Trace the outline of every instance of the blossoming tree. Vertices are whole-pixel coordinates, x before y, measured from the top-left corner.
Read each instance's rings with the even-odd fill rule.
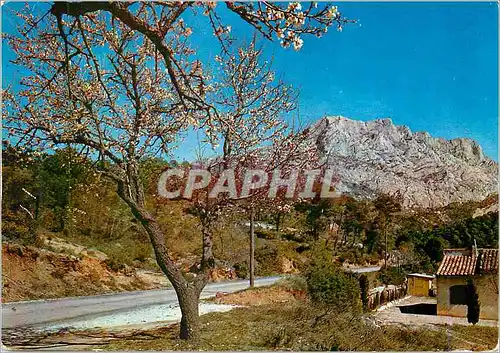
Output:
[[[194,33],[186,19],[204,18],[218,39],[223,52],[229,53],[230,27],[224,23],[218,8],[225,6],[226,10],[235,14],[264,37],[271,40],[278,38],[283,46],[301,49],[304,35],[322,36],[330,26],[335,25],[340,29],[347,22],[334,6],[317,7],[313,2],[303,9],[300,3],[282,4],[267,2],[250,3],[228,2],[218,5],[214,2],[55,2],[43,13],[31,11],[30,4],[16,14],[21,22],[18,35],[5,35],[16,57],[14,63],[24,68],[19,85],[3,91],[4,128],[15,145],[41,150],[49,150],[58,145],[70,145],[86,150],[95,157],[96,167],[117,184],[117,192],[148,233],[159,265],[176,290],[182,314],[180,338],[195,338],[199,330],[197,305],[200,293],[207,281],[206,271],[211,270],[211,233],[203,233],[202,273],[193,281],[188,281],[174,262],[157,221],[145,206],[143,186],[139,174],[139,161],[143,158],[168,154],[175,145],[179,132],[191,126],[202,129],[209,138],[221,133],[231,137],[232,145],[222,147],[228,151],[252,136],[252,131],[235,131],[226,120],[230,118],[220,107],[228,102],[217,100],[211,75],[189,44],[188,37]],[[268,111],[275,109],[273,100],[268,100]],[[253,115],[249,106],[245,115]]]
[[[228,47],[224,54],[216,57],[218,65],[213,74],[215,79],[213,90],[207,94],[207,100],[211,103],[220,119],[207,123],[211,125],[205,140],[205,146],[214,148],[214,156],[199,161],[199,168],[210,173],[201,190],[187,193],[193,205],[194,213],[199,217],[204,233],[209,233],[222,214],[234,212],[235,208],[243,208],[249,216],[250,226],[250,284],[253,285],[254,216],[255,208],[260,206],[277,207],[284,206],[298,195],[296,181],[288,182],[288,192],[284,192],[282,185],[273,185],[273,181],[282,178],[297,178],[295,174],[304,169],[311,169],[317,167],[319,162],[315,146],[299,121],[288,114],[296,107],[296,94],[292,88],[276,77],[270,63],[262,59],[262,50],[257,47],[255,38],[247,45],[236,49]],[[254,175],[247,173],[251,170],[260,172]],[[193,185],[193,179],[186,184]],[[185,179],[188,173],[183,173]]]

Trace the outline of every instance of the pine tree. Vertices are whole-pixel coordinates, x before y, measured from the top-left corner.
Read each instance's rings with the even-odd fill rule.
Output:
[[[364,312],[365,311],[367,311],[368,307],[368,302],[369,282],[368,277],[364,274],[362,274],[359,278],[359,282],[361,294],[361,299]]]
[[[476,287],[472,279],[469,279],[467,283],[467,316],[468,322],[474,325],[479,321],[480,311],[480,303],[479,298]]]

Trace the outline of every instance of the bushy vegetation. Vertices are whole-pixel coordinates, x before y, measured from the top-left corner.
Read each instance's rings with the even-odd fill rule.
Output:
[[[271,224],[279,219],[279,228],[271,230],[259,230],[256,249],[257,275],[269,275],[283,272],[282,258],[290,260],[302,274],[279,283],[294,292],[307,292],[307,300],[297,300],[277,305],[237,309],[229,313],[211,314],[203,317],[202,349],[359,350],[445,350],[460,347],[446,335],[446,330],[411,329],[400,327],[378,327],[363,319],[362,309],[366,307],[368,290],[377,283],[401,284],[409,271],[432,271],[441,258],[442,248],[470,246],[474,238],[480,246],[496,246],[497,216],[490,214],[475,218],[429,220],[429,215],[406,214],[396,205],[397,201],[386,197],[370,202],[344,197],[337,200],[300,203],[287,214],[277,217],[272,212],[257,214],[257,220]],[[37,235],[56,236],[107,253],[109,267],[119,270],[126,266],[156,267],[149,239],[128,209],[116,195],[111,184],[99,178],[85,158],[72,149],[60,150],[51,155],[41,155],[36,158],[4,146],[6,157],[4,161],[3,235],[11,242],[36,243]],[[176,259],[198,254],[197,240],[199,223],[182,201],[158,202],[155,198],[155,177],[166,162],[158,160],[143,161],[141,172],[147,183],[147,208],[156,216]],[[236,214],[225,217],[214,234],[214,255],[232,265],[240,278],[248,277],[248,230],[242,225],[246,220],[246,214]],[[166,329],[154,340],[147,342],[115,342],[106,348],[149,349],[190,349],[199,347],[177,341],[174,333]],[[378,264],[387,256],[390,263],[374,278],[346,273],[341,264]],[[84,167],[67,170],[78,160]],[[478,314],[471,310],[469,320],[473,322]],[[458,214],[459,205],[454,205],[450,214]]]
[[[52,154],[36,154],[4,145],[2,170],[3,174],[2,223],[2,233],[4,240],[26,244],[43,245],[36,240],[41,236],[62,238],[74,243],[101,251],[108,255],[107,265],[116,270],[121,269],[126,265],[153,268],[157,268],[149,238],[123,202],[116,194],[114,185],[95,171],[89,159],[70,148],[57,150]],[[162,228],[166,235],[167,242],[175,257],[180,259],[199,252],[198,240],[199,224],[196,218],[189,214],[187,207],[182,201],[173,201],[166,204],[158,203],[154,197],[158,177],[166,162],[156,159],[143,161],[141,170],[143,178],[147,181],[145,185],[149,210],[158,217]],[[244,230],[232,226],[222,227],[216,232],[214,242],[216,246],[215,252],[218,258],[229,260],[234,263],[246,257],[247,236]]]
[[[360,264],[377,264],[387,257],[388,267],[395,266],[402,272],[434,272],[442,258],[443,248],[464,247],[471,247],[476,240],[478,247],[498,247],[498,217],[494,212],[473,218],[474,209],[487,206],[496,201],[496,194],[482,202],[469,202],[462,204],[452,204],[444,208],[433,210],[403,210],[397,199],[383,195],[372,201],[359,201],[347,196],[332,200],[320,200],[297,204],[294,213],[304,215],[301,230],[310,242],[321,242],[336,256],[341,263]]]
[[[392,284],[393,285],[400,285],[404,284],[406,279],[407,271],[400,267],[383,267],[378,273],[378,280],[382,283],[386,285]]]
[[[470,218],[449,224],[445,224],[440,226],[436,226],[431,229],[423,230],[403,230],[399,232],[396,242],[396,245],[407,243],[411,243],[415,245],[416,250],[425,255],[433,262],[439,262],[442,258],[442,249],[448,247],[454,248],[471,247],[476,240],[478,247],[492,247],[496,248],[498,245],[498,216],[494,213],[490,213],[479,217]]]
[[[334,262],[330,254],[326,251],[316,250],[304,276],[306,280],[308,293],[313,304],[335,312],[341,312],[350,311],[354,313],[359,312],[360,306],[360,288],[357,279],[352,275],[342,270],[339,265]]]
[[[293,291],[301,291],[306,292],[307,290],[308,285],[307,281],[305,277],[301,275],[292,275],[284,278],[280,280],[275,284],[278,286],[282,286]]]
[[[437,211],[403,211],[396,199],[384,195],[372,201],[359,201],[347,196],[332,200],[315,200],[297,203],[288,212],[272,209],[258,209],[256,220],[267,224],[266,228],[257,228],[256,274],[263,276],[283,272],[283,258],[293,263],[298,270],[304,270],[304,263],[314,256],[311,249],[320,244],[341,264],[376,265],[388,260],[389,264],[379,277],[380,282],[397,284],[407,272],[434,272],[446,247],[470,247],[475,239],[479,247],[497,247],[498,219],[494,212],[475,218],[471,217],[476,207],[489,205],[480,203],[453,204]],[[105,252],[109,257],[108,264],[117,270],[125,265],[156,267],[149,240],[142,227],[134,218],[129,209],[116,194],[114,185],[100,176],[93,168],[91,158],[71,148],[60,149],[51,154],[36,154],[3,145],[3,166],[2,233],[5,240],[30,244],[35,243],[40,234],[61,237],[73,242]],[[141,177],[144,182],[148,209],[158,220],[174,256],[179,259],[198,254],[199,220],[189,212],[187,205],[181,201],[158,202],[155,196],[157,179],[164,166],[180,163],[153,158],[141,161]],[[248,277],[248,229],[242,224],[248,221],[246,213],[237,213],[222,218],[214,233],[214,253],[217,259],[223,260],[233,266],[241,278]],[[496,201],[492,196],[487,203]]]

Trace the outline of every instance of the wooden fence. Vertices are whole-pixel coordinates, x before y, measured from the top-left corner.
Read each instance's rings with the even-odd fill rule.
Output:
[[[397,286],[393,285],[389,285],[371,289],[368,296],[368,306],[367,304],[369,310],[374,310],[383,305],[394,300],[397,300],[407,295],[407,289],[406,285]]]

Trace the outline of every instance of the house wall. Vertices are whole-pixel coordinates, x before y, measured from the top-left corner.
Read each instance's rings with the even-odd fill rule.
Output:
[[[473,279],[477,289],[480,303],[480,319],[498,320],[498,278],[496,274],[492,275],[474,276]],[[461,317],[467,317],[467,305],[450,305],[450,287],[454,285],[467,285],[467,277],[463,276],[437,276],[437,311],[438,315]]]
[[[410,276],[412,277],[408,277],[408,292],[410,295],[417,296],[428,296],[429,294],[429,290],[431,287],[432,280],[424,278],[416,277]]]

